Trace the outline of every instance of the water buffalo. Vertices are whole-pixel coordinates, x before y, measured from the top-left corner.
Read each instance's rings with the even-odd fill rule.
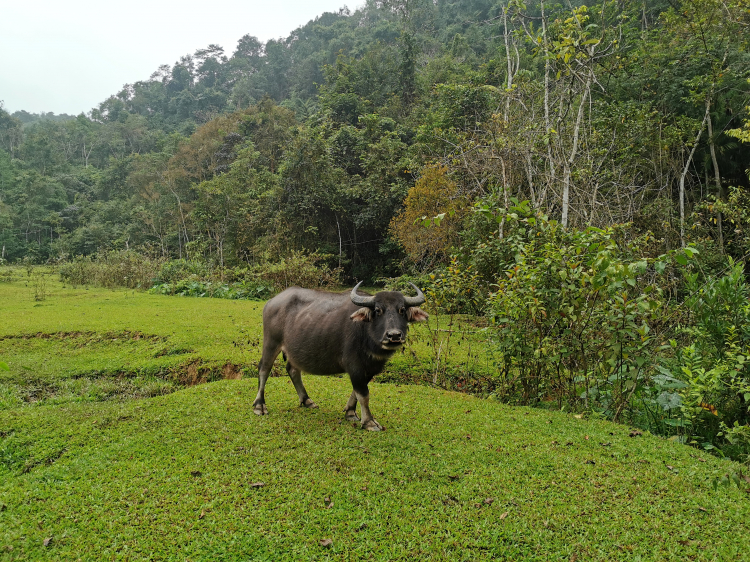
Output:
[[[361,427],[375,432],[384,429],[373,417],[369,407],[369,381],[381,372],[386,362],[405,342],[409,322],[426,321],[429,315],[417,307],[425,301],[423,293],[413,284],[418,296],[408,297],[397,291],[382,291],[373,296],[358,294],[359,282],[350,293],[335,293],[291,287],[268,301],[263,310],[263,347],[259,370],[259,390],[253,405],[255,415],[268,414],[264,396],[265,385],[274,361],[281,351],[286,362],[286,369],[298,393],[301,406],[312,408],[318,407],[309,397],[302,381],[301,372],[320,375],[348,373],[354,389],[344,409],[346,421],[358,421],[356,406],[358,401],[361,407]]]

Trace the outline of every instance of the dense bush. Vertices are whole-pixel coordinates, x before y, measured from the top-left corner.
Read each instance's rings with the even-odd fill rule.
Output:
[[[110,288],[120,287],[145,289],[151,287],[165,260],[161,258],[155,258],[130,250],[101,252],[91,256],[79,256],[68,262],[60,264],[59,273],[62,280],[73,285],[95,285]]]
[[[94,285],[112,288],[119,287],[149,289],[158,294],[173,294],[185,296],[206,296],[218,298],[268,298],[290,286],[294,285],[311,288],[333,288],[341,285],[341,268],[331,268],[325,261],[331,256],[314,253],[293,252],[277,261],[262,262],[248,267],[222,268],[214,266],[209,262],[196,260],[152,258],[133,251],[98,252],[95,256],[80,256],[59,265],[59,272],[62,280],[73,285]]]
[[[209,280],[213,278],[214,270],[207,261],[179,259],[173,259],[163,263],[154,279],[154,285],[173,284],[188,279],[192,277],[198,279],[205,280]]]
[[[660,372],[675,387],[668,400],[663,400],[664,409],[674,410],[680,414],[676,419],[667,420],[668,429],[663,432],[678,435],[682,441],[702,446],[707,449],[720,448],[725,454],[734,458],[746,458],[750,451],[750,313],[750,289],[745,278],[743,264],[735,264],[726,275],[711,276],[699,281],[697,273],[688,277],[689,297],[685,300],[686,322],[681,328],[680,338],[671,340],[670,346],[674,353],[661,359]]]
[[[148,291],[154,294],[200,297],[259,300],[270,298],[273,294],[272,288],[266,285],[249,282],[239,282],[228,284],[203,281],[195,278],[181,279],[174,283],[165,283],[157,284]]]
[[[694,245],[657,255],[653,250],[658,247],[650,234],[636,234],[628,225],[605,228],[567,229],[517,199],[507,210],[489,199],[477,205],[471,228],[464,236],[464,253],[423,280],[432,308],[447,314],[482,312],[488,317],[496,368],[493,377],[468,382],[465,387],[492,393],[499,399],[511,403],[544,405],[572,409],[638,426],[739,459],[746,459],[750,449],[750,288],[746,282],[743,263],[721,269],[727,263],[708,250],[706,258]]]
[[[283,257],[277,261],[268,261],[260,263],[248,269],[248,275],[270,285],[275,292],[279,292],[290,286],[297,286],[309,288],[332,288],[339,287],[342,283],[341,276],[343,270],[339,267],[331,268],[326,262],[331,256],[315,253],[292,252],[289,256]]]
[[[328,257],[316,253],[308,254],[294,252],[288,257],[275,262],[266,262],[247,267],[213,269],[203,263],[183,260],[174,260],[164,263],[150,292],[159,294],[236,299],[266,299],[290,286],[298,286],[310,288],[332,288],[340,286],[340,268],[331,268],[323,261]]]
[[[434,273],[429,275],[429,281],[425,293],[431,308],[438,312],[448,314],[466,314],[477,315],[483,312],[487,304],[487,290],[474,265],[462,263],[457,256],[452,256],[449,264],[440,268]]]
[[[520,203],[506,212],[497,213],[486,204],[477,209],[491,219],[504,223],[503,252],[498,256],[499,268],[505,270],[496,279],[487,310],[494,319],[497,346],[503,356],[498,366],[504,385],[502,392],[509,398],[526,404],[553,399],[561,407],[565,404],[597,411],[617,421],[632,408],[634,398],[641,395],[653,372],[652,358],[659,343],[652,328],[669,310],[661,288],[667,284],[661,278],[674,257],[666,255],[650,259],[642,254],[643,238],[627,240],[618,228],[576,230],[563,228],[540,213],[534,213],[526,203]],[[478,252],[482,259],[487,260],[487,246],[480,245]]]

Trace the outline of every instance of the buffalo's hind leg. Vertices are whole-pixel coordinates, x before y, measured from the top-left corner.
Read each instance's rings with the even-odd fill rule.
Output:
[[[308,395],[303,383],[300,370],[292,366],[290,362],[287,362],[286,369],[291,379],[298,394],[300,402],[300,405],[308,408],[316,408],[319,406],[312,401]]]
[[[357,415],[356,411],[357,399],[356,393],[353,391],[345,407],[345,419],[348,421],[360,421],[360,419]]]
[[[268,412],[264,397],[265,386],[274,362],[282,348],[276,342],[268,342],[264,336],[264,343],[262,357],[259,365],[258,386],[258,392],[255,400],[253,404],[253,412],[257,415],[266,415]]]

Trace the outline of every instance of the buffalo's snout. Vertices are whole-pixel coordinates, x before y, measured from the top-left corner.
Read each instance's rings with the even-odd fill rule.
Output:
[[[405,339],[403,332],[400,330],[393,329],[386,332],[386,336],[387,340],[391,343],[402,343]]]

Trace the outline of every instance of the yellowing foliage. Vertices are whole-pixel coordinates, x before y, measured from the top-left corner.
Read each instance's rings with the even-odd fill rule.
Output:
[[[409,192],[404,202],[404,209],[390,221],[390,232],[403,246],[411,260],[429,266],[446,259],[452,246],[457,243],[463,208],[463,199],[456,184],[447,175],[447,167],[440,165],[425,168],[422,175]],[[438,224],[426,228],[422,223],[422,218],[431,218],[442,213],[446,213],[445,219]]]

